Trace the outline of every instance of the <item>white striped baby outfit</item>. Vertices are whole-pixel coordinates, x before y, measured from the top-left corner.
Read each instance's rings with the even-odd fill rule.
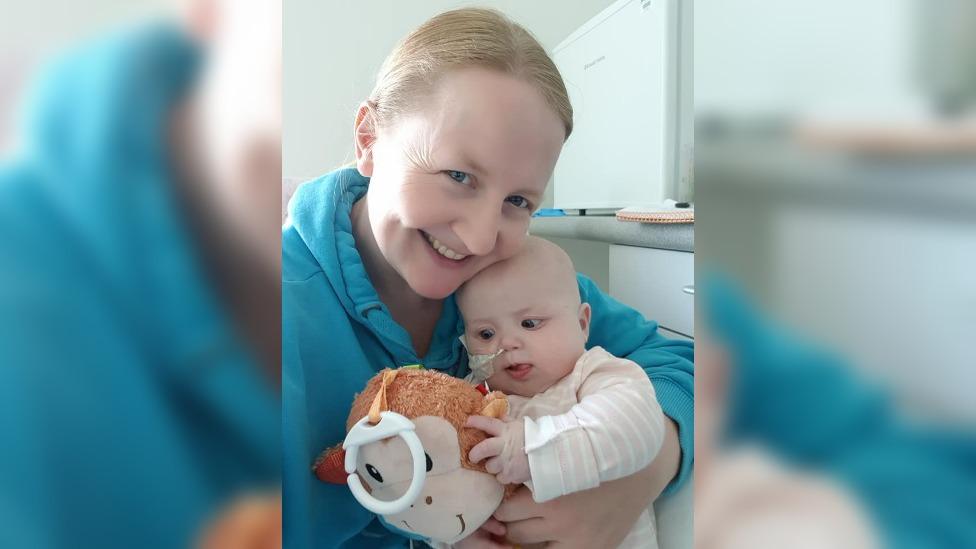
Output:
[[[541,393],[530,398],[509,395],[511,417],[525,417],[525,447],[529,460],[531,480],[528,484],[538,502],[594,487],[604,482],[628,476],[647,467],[658,454],[664,439],[664,416],[647,375],[636,363],[612,355],[600,347],[593,347],[579,358],[572,372]],[[656,528],[652,506],[647,506],[620,548],[657,548]]]

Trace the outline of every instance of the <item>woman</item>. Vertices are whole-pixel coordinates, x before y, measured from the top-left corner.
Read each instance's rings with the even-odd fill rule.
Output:
[[[284,541],[290,547],[320,546],[391,547],[406,544],[357,504],[345,487],[320,484],[308,470],[318,451],[343,439],[345,418],[354,395],[378,369],[416,363],[462,377],[467,371],[466,355],[457,338],[463,330],[452,292],[480,270],[515,253],[524,241],[532,212],[538,207],[564,141],[572,131],[572,112],[561,77],[542,47],[521,27],[490,10],[466,9],[439,14],[405,38],[384,63],[371,96],[360,106],[355,123],[356,168],[335,171],[301,187],[289,206],[290,223],[283,229],[283,325]],[[638,515],[674,477],[675,488],[691,469],[693,422],[692,346],[667,340],[656,333],[656,325],[601,293],[592,281],[580,276],[581,297],[592,306],[595,318],[588,346],[601,345],[614,354],[632,359],[648,371],[664,410],[671,420],[664,448],[648,471],[540,505],[524,489],[502,505],[484,529],[518,543],[551,541],[579,547],[612,547],[624,537]]]

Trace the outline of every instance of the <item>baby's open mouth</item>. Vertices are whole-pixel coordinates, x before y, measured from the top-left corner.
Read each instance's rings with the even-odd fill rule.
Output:
[[[459,261],[464,259],[469,256],[467,255],[459,253],[453,250],[429,234],[423,231],[420,231],[431,246],[437,253],[444,257],[455,261]]]
[[[533,367],[533,365],[528,363],[519,363],[508,366],[505,369],[513,378],[518,379],[522,379],[527,376]]]

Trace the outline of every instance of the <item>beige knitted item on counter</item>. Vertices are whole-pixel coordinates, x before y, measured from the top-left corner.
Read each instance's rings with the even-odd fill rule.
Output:
[[[688,210],[668,211],[631,211],[621,210],[616,213],[616,218],[621,221],[661,224],[671,224],[694,223],[694,210],[686,209]]]

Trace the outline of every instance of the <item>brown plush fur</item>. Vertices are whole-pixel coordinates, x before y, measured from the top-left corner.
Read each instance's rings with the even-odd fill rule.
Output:
[[[453,425],[459,434],[459,442],[463,467],[485,473],[484,465],[474,464],[468,458],[468,454],[473,447],[486,438],[485,433],[477,429],[463,427],[469,416],[478,414],[491,400],[507,398],[500,392],[492,392],[486,397],[468,383],[443,373],[431,370],[411,369],[401,369],[392,383],[387,388],[388,409],[411,419],[421,416],[434,416],[443,418]],[[368,414],[370,406],[381,386],[383,376],[381,372],[369,381],[364,391],[356,396],[347,421],[347,431],[358,421]]]

